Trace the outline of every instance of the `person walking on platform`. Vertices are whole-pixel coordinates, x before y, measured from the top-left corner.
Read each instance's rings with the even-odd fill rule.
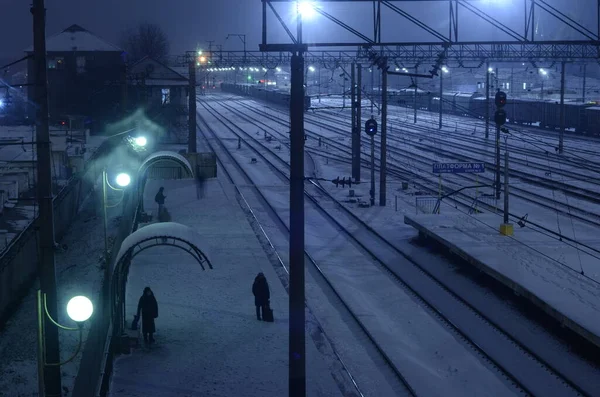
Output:
[[[160,220],[163,213],[166,196],[164,194],[164,187],[160,187],[155,197],[155,201],[158,205],[158,214],[157,218]]]
[[[261,271],[255,278],[252,288],[252,291],[255,298],[256,314],[258,320],[260,321],[265,318],[265,313],[269,310],[270,290],[266,278]],[[261,316],[261,308],[262,310],[262,319]]]
[[[142,295],[139,300],[137,312],[137,317],[142,316],[142,331],[145,343],[154,343],[153,333],[155,333],[155,320],[158,316],[158,308],[157,301],[150,287],[146,287],[144,290]]]

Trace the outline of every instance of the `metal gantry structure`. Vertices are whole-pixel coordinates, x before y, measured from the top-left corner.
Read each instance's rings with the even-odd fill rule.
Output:
[[[518,32],[483,11],[472,2],[464,0],[438,0],[437,3],[448,7],[448,34],[444,35],[431,27],[422,17],[416,17],[399,7],[399,3],[414,3],[420,0],[322,0],[318,3],[344,3],[348,11],[355,6],[368,3],[372,4],[372,35],[366,35],[325,10],[321,6],[311,5],[313,11],[359,39],[351,42],[303,42],[303,20],[299,3],[294,0],[262,0],[262,32],[260,50],[263,54],[245,53],[245,60],[264,63],[277,62],[291,63],[291,98],[290,111],[291,133],[290,184],[290,265],[289,395],[295,397],[306,396],[304,301],[304,214],[303,195],[304,173],[304,127],[302,98],[304,94],[304,61],[316,63],[331,62],[377,65],[386,76],[390,62],[411,63],[415,65],[434,60],[433,76],[444,62],[455,61],[460,65],[465,62],[515,61],[526,62],[558,61],[562,63],[587,60],[598,60],[600,44],[600,0],[596,3],[597,24],[594,32],[543,0],[522,0],[524,15],[522,32]],[[400,40],[382,40],[383,22],[382,13],[384,9],[416,26],[423,32],[435,37],[432,42],[407,42]],[[535,41],[535,22],[540,13],[546,13],[552,16],[561,24],[575,31],[581,36],[582,40]],[[475,15],[493,29],[509,37],[508,41],[460,41],[463,37],[461,17],[464,12]],[[386,205],[385,189],[386,125],[383,119],[381,128],[380,181],[380,205]],[[289,41],[274,43],[268,41],[269,15],[274,17],[287,34]],[[275,7],[275,3],[292,3],[295,7],[295,35]],[[233,55],[226,54],[221,60],[223,67],[240,66]],[[308,51],[315,48],[341,48],[355,47],[356,51],[320,52]],[[385,119],[386,100],[382,98],[382,114]],[[563,122],[560,135],[561,149],[564,130]],[[402,29],[395,29],[396,35],[401,39]],[[353,174],[360,164],[352,164]],[[386,90],[384,77],[382,92]],[[361,158],[354,153],[352,159]],[[353,149],[360,146],[353,143]],[[564,110],[560,117],[564,120]],[[378,56],[373,57],[374,50]],[[352,133],[353,141],[356,134]]]

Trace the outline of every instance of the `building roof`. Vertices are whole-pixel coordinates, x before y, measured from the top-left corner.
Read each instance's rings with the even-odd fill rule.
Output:
[[[100,51],[107,52],[123,52],[120,48],[100,38],[78,25],[74,24],[63,31],[57,34],[46,38],[46,46],[47,52],[67,52],[71,51],[88,52]],[[25,52],[33,52],[33,45],[25,50]]]
[[[130,67],[128,72],[131,77],[134,77],[133,81],[136,81],[135,75],[144,75],[143,84],[148,85],[165,86],[188,85],[188,77],[180,74],[177,70],[149,57],[145,57]],[[141,84],[139,81],[137,84]]]

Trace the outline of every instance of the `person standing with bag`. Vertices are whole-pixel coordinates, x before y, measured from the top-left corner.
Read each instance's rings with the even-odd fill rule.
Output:
[[[155,324],[154,320],[158,317],[158,308],[157,301],[150,287],[146,287],[144,290],[142,295],[139,300],[137,312],[137,317],[138,319],[141,313],[142,319],[142,331],[145,343],[154,343],[153,333],[155,333]]]
[[[270,292],[268,284],[266,278],[261,271],[255,278],[252,288],[252,291],[255,298],[256,314],[257,320],[262,321],[267,321],[272,322],[273,320],[272,312],[269,301],[270,299]],[[261,310],[262,312],[262,319],[261,316]]]
[[[158,205],[158,214],[157,218],[160,222],[161,220],[163,215],[164,209],[164,205],[166,197],[164,194],[164,187],[160,187],[159,190],[155,196],[155,201]]]

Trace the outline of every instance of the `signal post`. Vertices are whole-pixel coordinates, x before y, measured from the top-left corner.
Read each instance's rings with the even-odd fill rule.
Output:
[[[500,179],[500,134],[501,128],[506,122],[507,116],[504,107],[506,105],[507,97],[506,92],[498,91],[495,97],[495,101],[496,109],[494,117],[496,125],[496,173],[495,177],[496,199],[500,199],[501,186]],[[504,175],[504,197],[503,222],[500,226],[500,234],[507,236],[512,236],[514,231],[513,226],[509,221],[509,159],[508,144],[506,141],[505,150]]]

